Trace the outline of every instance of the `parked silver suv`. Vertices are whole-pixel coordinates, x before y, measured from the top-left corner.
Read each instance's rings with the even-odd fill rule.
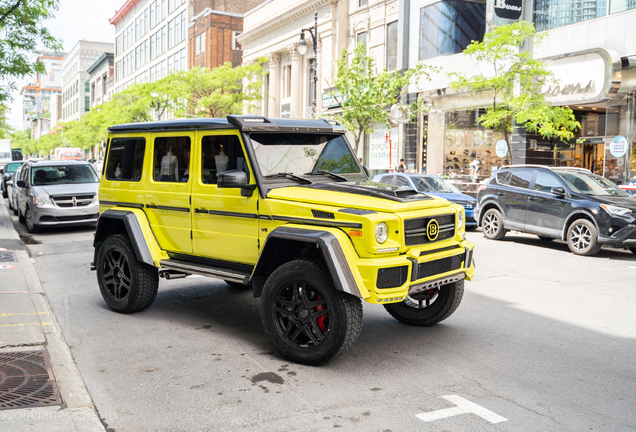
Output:
[[[25,163],[18,179],[14,179],[14,185],[17,189],[16,194],[16,206],[18,210],[19,220],[25,224],[29,232],[35,232],[41,226],[77,225],[96,224],[99,214],[99,206],[98,195],[99,179],[94,169],[88,162],[80,161],[42,161]]]

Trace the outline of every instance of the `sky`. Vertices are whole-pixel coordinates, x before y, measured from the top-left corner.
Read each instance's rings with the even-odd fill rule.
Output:
[[[116,10],[122,7],[126,0],[60,0],[59,9],[55,13],[55,18],[45,21],[44,25],[50,30],[53,35],[62,41],[65,52],[69,52],[79,40],[84,39],[93,41],[114,43],[115,27],[109,24],[109,19],[115,15]],[[23,129],[22,112],[22,98],[19,94],[20,89],[27,81],[20,79],[17,83],[18,91],[14,95],[14,101],[11,106],[11,112],[9,118],[10,125],[17,129]]]

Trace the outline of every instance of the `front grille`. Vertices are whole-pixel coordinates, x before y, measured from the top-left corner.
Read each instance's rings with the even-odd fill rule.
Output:
[[[465,253],[462,254],[433,261],[421,263],[418,266],[417,278],[420,279],[437,275],[451,271],[460,269],[465,257]]]
[[[52,195],[51,199],[56,206],[65,208],[74,207],[82,207],[87,206],[93,203],[96,194],[82,194],[80,195]]]
[[[405,266],[386,268],[382,268],[378,270],[377,281],[376,286],[379,288],[393,288],[401,286],[406,283],[407,278],[408,274],[408,265],[403,265]]]
[[[432,241],[440,241],[453,237],[455,230],[455,213],[447,214],[421,218],[410,219],[404,220],[405,244],[408,246],[431,243],[427,235],[427,228],[431,219],[435,219],[439,226],[439,235]]]
[[[432,254],[451,250],[456,249],[458,249],[458,245],[452,245],[454,246],[449,246],[447,247],[429,250],[420,252],[420,256],[423,256]]]

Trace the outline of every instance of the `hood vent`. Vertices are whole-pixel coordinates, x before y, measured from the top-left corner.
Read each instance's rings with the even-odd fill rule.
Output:
[[[335,217],[334,213],[316,210],[311,209],[313,217],[317,218],[328,219],[335,219]]]

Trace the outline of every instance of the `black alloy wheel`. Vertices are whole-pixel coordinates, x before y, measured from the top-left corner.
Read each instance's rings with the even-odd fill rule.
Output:
[[[127,236],[119,234],[108,237],[100,247],[97,257],[96,266],[98,282],[102,296],[110,308],[117,312],[130,313],[142,310],[150,306],[156,297],[158,288],[158,272],[155,267],[138,261],[131,243]]]
[[[403,302],[396,303],[392,303],[384,305],[385,309],[396,319],[405,324],[416,326],[432,326],[444,320],[453,314],[460,304],[463,297],[464,289],[464,281],[462,280],[437,288],[429,289],[416,294],[408,295]]]
[[[601,248],[601,244],[598,243],[597,229],[593,222],[586,219],[580,219],[573,222],[568,229],[567,238],[568,246],[573,253],[578,255],[589,256],[597,254]]]
[[[362,306],[359,298],[335,290],[327,269],[313,261],[303,260],[295,260],[282,265],[270,275],[264,287],[261,299],[261,315],[264,327],[268,337],[278,352],[285,357],[295,362],[312,365],[324,364],[349,349],[356,341],[361,331],[362,321]]]
[[[495,208],[491,208],[485,212],[482,221],[482,231],[485,237],[489,239],[498,240],[503,239],[506,233],[503,224],[503,218],[501,212]]]

